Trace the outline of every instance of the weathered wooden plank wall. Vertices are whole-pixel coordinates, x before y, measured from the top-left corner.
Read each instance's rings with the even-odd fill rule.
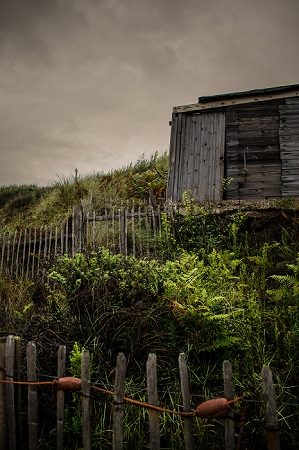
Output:
[[[285,105],[280,106],[280,143],[282,170],[282,196],[299,196],[299,98],[288,98]]]
[[[181,113],[173,116],[170,145],[170,157],[168,181],[167,194],[167,199],[174,202],[181,201],[184,191],[191,190],[194,198],[199,201],[212,200],[220,200],[222,197],[222,182],[224,175],[225,130],[225,114],[222,112],[210,112],[208,113],[186,114]]]
[[[167,199],[174,202],[181,201],[184,192],[190,189],[195,200],[206,201],[219,200],[223,198],[231,200],[243,200],[265,198],[279,198],[287,196],[299,196],[299,99],[294,97],[259,102],[235,104],[213,112],[209,111],[200,113],[196,110],[185,112],[177,112],[173,114],[172,121]],[[222,183],[229,181],[223,194]],[[223,169],[225,159],[225,173]]]
[[[281,197],[281,168],[279,138],[279,106],[285,101],[281,99],[279,100],[243,105],[229,106],[226,111],[226,179],[233,179],[229,184],[226,193],[227,199],[277,198]]]

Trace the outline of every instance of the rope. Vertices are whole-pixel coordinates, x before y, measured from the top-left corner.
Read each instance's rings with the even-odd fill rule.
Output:
[[[154,405],[138,401],[127,397],[123,397],[123,401],[134,405],[153,410],[177,415],[184,417],[196,417],[196,411],[187,412],[183,410],[183,412],[171,410]],[[55,385],[59,386],[59,380],[55,379],[51,381],[40,382],[20,381],[0,380],[0,383],[22,385],[26,385],[31,386],[36,385],[50,385],[54,386]],[[115,393],[111,391],[92,385],[91,384],[90,388],[109,395],[114,395]],[[240,397],[236,397],[238,398],[227,401],[227,406],[230,406],[243,399]]]
[[[16,381],[4,380],[0,380],[0,383],[10,384],[25,385],[54,385],[59,384],[57,379],[55,379],[51,381],[40,382],[36,382],[32,381],[33,382],[27,381]]]
[[[150,409],[161,412],[165,412],[178,415],[185,417],[192,417],[196,416],[196,412],[195,411],[191,412],[182,412],[170,410],[154,405],[153,405],[135,400],[130,398],[124,397],[123,400],[127,403],[133,404],[142,407],[149,409]],[[105,393],[109,395],[114,395],[114,391],[109,391],[105,389],[94,386],[90,387],[100,392]]]

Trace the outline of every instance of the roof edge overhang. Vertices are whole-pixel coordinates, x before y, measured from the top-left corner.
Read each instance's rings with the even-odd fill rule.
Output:
[[[229,106],[266,101],[290,97],[299,97],[299,84],[293,84],[293,85],[273,87],[274,88],[257,89],[248,91],[208,96],[198,97],[198,103],[173,107],[173,113],[191,112],[210,109],[223,108]]]

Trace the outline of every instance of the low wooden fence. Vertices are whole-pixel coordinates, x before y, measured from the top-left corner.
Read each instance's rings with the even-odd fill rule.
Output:
[[[224,386],[222,399],[213,399],[203,403],[192,412],[191,407],[186,357],[183,353],[179,355],[179,367],[182,403],[182,411],[167,410],[158,406],[159,402],[157,383],[157,359],[155,354],[149,354],[146,366],[147,392],[148,403],[142,403],[125,396],[126,357],[121,353],[117,356],[114,391],[109,391],[92,384],[90,380],[90,358],[89,351],[84,350],[81,358],[81,379],[65,377],[66,365],[66,346],[60,346],[58,353],[58,361],[57,376],[48,377],[52,381],[39,381],[37,373],[37,352],[35,343],[30,341],[27,345],[27,380],[21,380],[20,339],[11,336],[0,339],[0,450],[13,450],[27,448],[34,450],[39,448],[39,431],[38,394],[37,387],[48,385],[56,386],[56,448],[60,450],[64,449],[64,412],[65,390],[81,390],[82,400],[82,438],[84,450],[91,449],[92,436],[91,421],[91,402],[93,398],[92,391],[98,390],[102,393],[113,397],[113,424],[110,437],[111,446],[113,450],[121,450],[123,446],[123,425],[125,404],[129,403],[148,410],[149,432],[149,446],[151,450],[160,450],[160,440],[159,413],[183,415],[183,427],[181,432],[184,436],[185,450],[196,450],[193,430],[194,420],[212,420],[214,416],[225,421],[225,450],[234,450],[236,443],[234,412],[232,405],[241,399],[233,399],[232,370],[230,361],[224,361],[223,366]],[[267,365],[262,368],[262,375],[268,448],[272,450],[279,450],[280,446],[275,396],[271,371]],[[21,385],[27,388],[27,409],[28,442],[24,442],[23,435],[25,417],[22,409],[24,392]],[[242,448],[239,435],[238,448]]]
[[[173,210],[159,205],[155,208],[144,201],[133,201],[118,205],[107,206],[100,211],[89,212],[78,206],[74,207],[72,216],[58,226],[44,226],[37,228],[26,228],[0,234],[0,273],[12,274],[24,278],[31,278],[37,273],[44,270],[51,261],[55,260],[57,256],[66,254],[73,257],[77,252],[96,251],[105,248],[114,253],[137,257],[160,257],[169,251],[171,244],[166,227],[163,228],[163,214],[173,215]]]

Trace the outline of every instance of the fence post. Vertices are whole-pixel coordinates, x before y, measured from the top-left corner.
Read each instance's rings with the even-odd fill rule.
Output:
[[[6,404],[7,414],[8,432],[9,450],[13,450],[16,449],[16,431],[15,408],[15,388],[14,384],[6,384]],[[6,380],[10,381],[14,381],[15,356],[15,342],[14,337],[10,335],[7,339],[6,344]]]
[[[278,422],[276,408],[275,390],[274,389],[273,382],[272,373],[269,366],[264,365],[262,371],[262,378],[264,398],[265,402],[266,416],[266,423],[268,446],[268,450],[280,450],[280,443]]]
[[[28,385],[28,417],[29,439],[29,450],[38,450],[38,408],[37,389],[37,385]],[[27,380],[33,382],[37,382],[36,365],[36,346],[34,342],[28,342],[26,351],[27,355]]]
[[[226,450],[234,450],[235,447],[234,442],[234,412],[232,408],[230,408],[226,415],[228,416],[225,420],[225,446]],[[233,400],[232,377],[232,370],[231,365],[229,361],[224,361],[223,366],[224,388],[224,397],[228,400]]]
[[[4,383],[0,383],[0,450],[7,450],[8,446],[7,425],[6,399],[6,387]],[[0,338],[0,380],[5,380],[6,352],[6,338]]]
[[[124,396],[124,390],[126,367],[126,359],[124,353],[119,353],[117,357],[114,397],[113,414],[113,444],[112,446],[113,450],[122,450],[123,446],[123,428],[124,408],[124,404],[123,400]]]
[[[120,210],[119,218],[120,230],[120,253],[126,256],[126,248],[127,244],[126,239],[127,239],[126,230],[126,218],[125,209],[122,207]]]
[[[21,396],[22,390],[21,385],[17,385],[15,389],[16,389],[16,419],[17,441],[17,448],[23,448],[22,421],[21,407],[22,403],[21,400]],[[15,373],[17,381],[21,381],[21,338],[17,336],[15,338]]]
[[[64,415],[64,391],[61,389],[57,389],[57,450],[63,450],[63,437]],[[66,345],[60,345],[58,352],[58,372],[57,370],[58,379],[65,376],[66,356]]]
[[[91,439],[90,416],[90,356],[88,350],[84,350],[81,357],[81,378],[82,396],[83,394],[82,403],[82,419],[83,441],[83,450],[91,450]]]
[[[74,257],[76,253],[81,251],[81,240],[82,226],[82,222],[80,206],[76,205],[73,207],[72,222],[72,257]]]
[[[179,358],[179,367],[181,384],[181,388],[183,404],[183,411],[188,412],[192,411],[191,410],[190,397],[188,376],[187,365],[187,359],[185,353],[180,353]],[[184,436],[185,438],[186,450],[195,450],[193,427],[192,418],[184,417]]]
[[[158,406],[157,376],[157,358],[155,353],[149,353],[147,363],[146,365],[147,383],[148,403],[153,405]],[[149,418],[150,440],[150,450],[160,450],[160,443],[159,420],[159,415],[158,411],[150,410],[148,412]]]

